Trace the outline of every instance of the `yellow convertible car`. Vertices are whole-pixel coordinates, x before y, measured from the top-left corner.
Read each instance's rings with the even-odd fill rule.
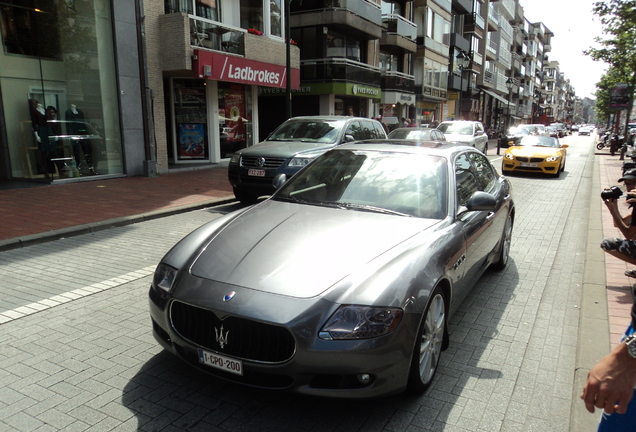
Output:
[[[519,141],[516,145],[508,148],[504,153],[502,165],[502,174],[506,175],[514,171],[525,172],[535,172],[549,174],[559,178],[560,173],[564,171],[568,145],[561,145],[557,138],[546,136],[526,136]]]

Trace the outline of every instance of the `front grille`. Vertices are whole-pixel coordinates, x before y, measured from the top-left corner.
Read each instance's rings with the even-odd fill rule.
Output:
[[[516,157],[516,159],[520,162],[525,162],[538,163],[543,162],[544,159],[542,158],[536,158],[520,157]]]
[[[246,360],[271,363],[282,362],[289,360],[295,352],[295,344],[293,336],[287,329],[273,325],[233,316],[229,316],[222,320],[212,311],[183,303],[178,300],[171,303],[170,318],[173,327],[180,336],[193,343],[203,348],[227,355]],[[227,339],[222,348],[219,340]]]
[[[241,166],[247,168],[270,169],[278,169],[284,162],[286,158],[265,157],[241,156]],[[258,159],[263,159],[264,161],[263,165],[257,164]]]

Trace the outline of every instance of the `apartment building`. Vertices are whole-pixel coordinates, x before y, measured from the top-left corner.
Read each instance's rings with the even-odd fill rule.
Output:
[[[48,182],[80,181],[98,176],[153,175],[176,168],[224,163],[235,150],[258,143],[288,116],[308,114],[378,116],[395,127],[406,117],[419,124],[456,118],[479,120],[493,132],[515,122],[546,122],[574,117],[574,92],[560,72],[552,71],[548,57],[552,34],[542,23],[529,23],[518,0],[218,0],[81,0],[45,3],[29,0],[1,5],[2,47],[0,58],[0,180],[19,179]],[[288,26],[291,38],[284,37]]]

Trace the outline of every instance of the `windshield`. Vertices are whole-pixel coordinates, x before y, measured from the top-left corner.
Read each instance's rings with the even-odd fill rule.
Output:
[[[438,127],[438,129],[447,134],[473,135],[473,127],[471,124],[457,123],[441,123]]]
[[[550,147],[559,148],[560,146],[558,141],[554,138],[546,136],[527,136],[521,139],[519,145],[524,146]]]
[[[509,135],[527,135],[530,133],[528,129],[521,127],[511,127],[509,131]]]
[[[434,156],[384,151],[371,151],[331,150],[293,177],[274,195],[274,199],[289,201],[310,205],[320,205],[340,208],[345,210],[368,211],[425,218],[443,219],[447,212],[447,178],[446,159]]]
[[[335,143],[338,138],[338,133],[344,125],[344,121],[324,121],[312,119],[310,120],[300,120],[285,121],[277,130],[276,129],[266,141],[297,141],[308,142]]]
[[[421,129],[407,129],[397,129],[391,132],[388,136],[388,138],[395,139],[400,139],[423,140],[431,140],[431,130]]]

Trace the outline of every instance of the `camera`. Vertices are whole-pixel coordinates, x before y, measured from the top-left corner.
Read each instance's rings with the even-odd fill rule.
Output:
[[[601,197],[603,200],[612,199],[616,199],[622,196],[623,192],[620,188],[616,186],[612,186],[612,187],[608,189],[604,189],[601,193]]]

